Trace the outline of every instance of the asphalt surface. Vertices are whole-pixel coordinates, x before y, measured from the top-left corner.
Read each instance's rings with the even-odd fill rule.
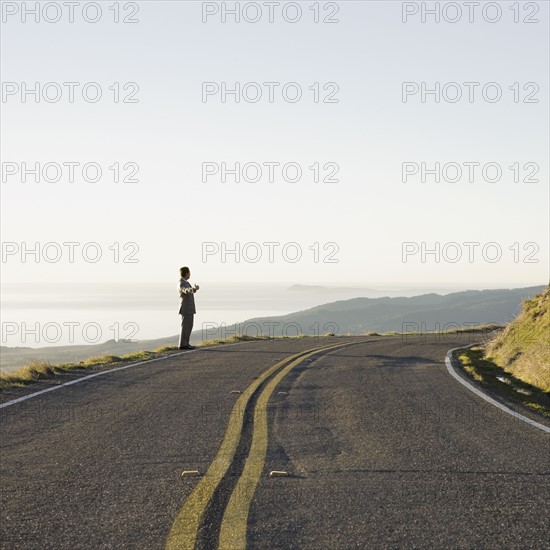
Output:
[[[470,334],[435,342],[421,337],[311,338],[252,342],[197,351],[110,373],[54,391],[0,410],[1,428],[1,548],[163,548],[174,519],[199,478],[181,478],[182,470],[206,471],[218,451],[237,395],[229,392],[243,389],[270,366],[291,354],[326,344],[348,341],[360,342],[303,363],[282,380],[269,403],[269,441],[266,463],[249,512],[248,548],[309,548],[313,549],[398,548],[548,548],[550,539],[550,435],[518,420],[475,396],[449,375],[443,362],[448,349],[472,341]],[[289,477],[269,478],[270,470],[287,470]]]

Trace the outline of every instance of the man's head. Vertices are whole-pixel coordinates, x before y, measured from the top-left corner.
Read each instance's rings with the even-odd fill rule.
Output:
[[[189,267],[185,266],[180,268],[180,276],[186,280],[188,280],[190,276],[190,271]]]

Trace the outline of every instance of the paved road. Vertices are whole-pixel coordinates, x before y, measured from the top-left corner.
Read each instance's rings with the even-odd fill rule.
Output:
[[[0,410],[2,423],[1,454],[2,495],[0,524],[2,548],[164,548],[178,515],[206,477],[180,477],[183,470],[206,472],[215,460],[237,400],[246,396],[229,393],[257,383],[264,393],[263,373],[289,356],[319,346],[345,342],[353,344],[298,362],[277,385],[265,409],[269,435],[265,463],[255,459],[251,464],[261,464],[261,473],[249,510],[246,535],[248,548],[547,548],[550,537],[550,436],[511,417],[472,394],[449,375],[443,363],[446,351],[457,345],[457,338],[471,341],[467,335],[437,342],[414,337],[291,339],[253,342],[198,351],[108,374],[54,391]],[[229,494],[241,479],[247,451],[255,444],[251,410],[243,410],[243,438],[235,454],[241,465],[232,464],[219,488],[220,510],[209,507],[210,520],[219,528]],[[207,548],[218,535],[207,532],[210,524],[203,519],[197,547]],[[285,470],[289,477],[269,478],[270,470]]]

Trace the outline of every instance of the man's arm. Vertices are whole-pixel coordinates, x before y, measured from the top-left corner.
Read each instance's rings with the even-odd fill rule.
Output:
[[[199,286],[194,284],[193,288],[188,282],[186,287],[182,282],[179,287],[180,298],[183,298],[183,295],[195,293],[199,288]]]

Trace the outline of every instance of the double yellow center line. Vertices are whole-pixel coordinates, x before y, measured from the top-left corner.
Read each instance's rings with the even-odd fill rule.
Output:
[[[246,535],[248,514],[252,498],[264,466],[268,439],[267,406],[270,397],[278,383],[294,368],[304,360],[322,351],[326,352],[357,342],[323,346],[292,355],[269,368],[250,384],[237,400],[231,413],[225,435],[217,454],[205,475],[201,478],[175,518],[166,543],[166,550],[191,550],[195,548],[203,515],[216,489],[226,474],[234,458],[241,437],[246,405],[263,382],[272,377],[258,396],[254,411],[252,441],[242,472],[225,509],[221,525],[219,540],[219,548],[224,549],[235,548],[242,549],[246,548]]]

